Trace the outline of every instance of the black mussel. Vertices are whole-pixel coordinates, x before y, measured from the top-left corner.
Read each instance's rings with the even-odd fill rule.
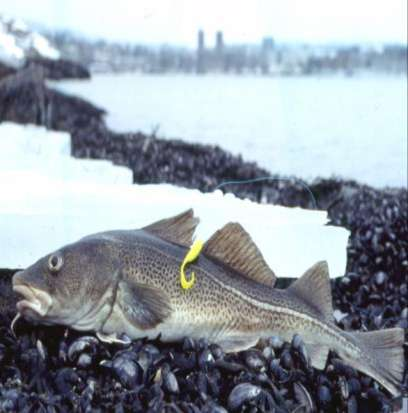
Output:
[[[148,370],[152,365],[154,356],[151,352],[144,350],[139,351],[136,356],[133,352],[128,352],[127,350],[124,354],[124,357],[137,361],[138,365],[142,368],[143,372],[146,374]]]
[[[303,384],[296,382],[295,382],[293,386],[293,390],[295,399],[301,406],[304,406],[305,410],[306,413],[310,413],[315,411],[315,405],[313,401],[312,397],[308,390],[305,388]]]
[[[71,362],[75,361],[81,353],[85,352],[89,353],[94,354],[99,343],[95,337],[91,336],[84,336],[77,339],[69,346],[67,354],[68,358]]]
[[[78,367],[82,368],[86,368],[90,366],[92,364],[93,360],[92,361],[92,356],[86,353],[82,353],[78,358],[76,364]]]
[[[268,345],[274,349],[275,351],[280,350],[283,346],[284,342],[283,341],[280,337],[276,336],[273,336],[268,339]]]
[[[355,396],[352,396],[348,399],[347,404],[347,413],[358,413],[358,404],[356,399]]]
[[[221,383],[220,385],[221,380],[221,376],[218,370],[213,370],[212,372],[207,374],[206,378],[207,378],[208,389],[209,395],[210,393],[213,397],[218,398],[220,394],[221,388]]]
[[[275,358],[275,353],[272,347],[268,346],[267,346],[263,348],[262,353],[263,357],[268,361],[269,361],[274,358]]]
[[[215,361],[214,366],[218,368],[223,371],[231,373],[235,373],[246,370],[245,366],[243,364],[232,361],[228,361],[224,359],[220,359]]]
[[[233,411],[238,409],[244,404],[250,402],[254,400],[261,394],[262,390],[261,388],[252,384],[248,383],[242,383],[235,386],[232,390],[228,398],[228,408]]]
[[[170,370],[170,366],[166,363],[161,367],[162,371],[163,389],[167,392],[171,394],[178,394],[180,390],[178,382],[176,377],[174,373]]]
[[[211,352],[208,348],[205,348],[198,356],[198,364],[201,370],[202,369],[206,369],[210,366],[214,364],[215,360]]]
[[[198,346],[198,350],[202,350],[201,351],[208,349],[209,345],[208,339],[204,338],[200,338],[198,341],[197,346]]]
[[[361,386],[360,382],[357,378],[353,377],[349,379],[348,380],[348,386],[349,392],[351,395],[355,395],[358,396],[361,392]]]
[[[270,371],[275,378],[279,383],[286,383],[290,378],[290,373],[286,370],[280,366],[280,360],[278,359],[273,359],[269,365]]]
[[[255,370],[259,370],[264,369],[266,364],[264,358],[259,350],[249,350],[244,353],[244,357],[246,365],[251,369]]]
[[[0,393],[0,411],[3,412],[15,412],[17,409],[19,396],[19,392],[15,389],[9,389],[1,392]]]
[[[72,390],[74,385],[78,384],[80,381],[80,377],[76,371],[71,368],[61,368],[57,373],[55,377],[54,384],[56,389],[59,394],[64,395],[69,394]]]
[[[187,337],[183,339],[182,348],[183,351],[195,351],[197,347],[197,345],[196,341],[192,338]]]
[[[257,406],[256,406],[260,411],[265,412],[277,411],[279,412],[281,410],[270,393],[263,389],[262,390],[257,398]]]
[[[120,382],[125,388],[130,389],[134,388],[142,379],[143,372],[142,369],[138,363],[123,355],[120,355],[115,357],[112,363],[112,369],[115,374],[117,378]]]
[[[205,373],[201,371],[200,370],[197,374],[196,379],[196,385],[197,391],[201,399],[205,402],[208,398],[208,383],[207,378]]]
[[[288,370],[292,369],[294,366],[292,356],[289,350],[284,350],[281,355],[280,359],[280,363],[282,367]]]
[[[174,355],[173,362],[172,362],[175,367],[176,368],[180,370],[193,370],[197,364],[197,358],[196,353],[185,354],[183,353],[177,353],[175,354]]]
[[[349,386],[347,379],[343,376],[340,376],[338,379],[338,383],[339,391],[340,395],[343,400],[347,400],[348,399],[350,395],[350,391]]]
[[[1,364],[6,357],[7,351],[7,347],[3,344],[0,343],[0,366]]]
[[[320,385],[318,388],[318,401],[320,406],[324,409],[328,407],[332,399],[332,396],[330,388],[324,385]]]
[[[213,401],[209,401],[202,407],[201,412],[204,413],[228,413],[228,411],[223,407],[217,404]]]
[[[225,354],[223,350],[219,345],[213,343],[211,344],[210,344],[209,348],[215,360],[221,359],[224,358]]]
[[[381,286],[385,283],[388,277],[386,273],[382,271],[380,271],[376,273],[375,276],[374,275],[376,285]]]

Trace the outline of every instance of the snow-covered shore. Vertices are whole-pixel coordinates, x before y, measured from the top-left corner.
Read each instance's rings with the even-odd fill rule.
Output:
[[[204,194],[199,191],[168,185],[132,185],[131,171],[126,168],[114,166],[108,161],[74,159],[70,157],[70,139],[67,133],[45,131],[44,127],[22,126],[4,122],[0,127],[0,268],[24,268],[46,253],[90,233],[104,230],[137,228],[164,217],[173,215],[191,207],[202,220],[196,235],[201,239],[206,239],[216,230],[229,221],[238,221],[244,226],[258,244],[266,259],[278,276],[298,276],[317,260],[328,260],[332,277],[343,275],[345,270],[348,231],[342,228],[327,226],[327,212],[258,204],[247,200],[241,200],[232,195],[223,195],[220,191]]]
[[[51,46],[49,42],[45,37],[34,31],[30,30],[24,22],[18,19],[14,19],[0,14],[0,60],[14,67],[21,67],[24,63],[27,56],[42,56],[51,59],[57,59],[60,57],[60,53],[55,48]]]

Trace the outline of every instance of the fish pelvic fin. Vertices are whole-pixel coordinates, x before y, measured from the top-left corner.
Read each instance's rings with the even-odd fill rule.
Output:
[[[147,226],[142,229],[164,240],[184,246],[189,247],[192,243],[192,239],[196,228],[199,222],[198,218],[194,216],[193,209],[190,209],[178,215],[158,221]]]
[[[369,359],[373,361],[372,363],[363,363],[359,366],[361,370],[373,377],[389,391],[392,395],[397,396],[401,393],[401,385],[403,377],[404,367],[404,329],[400,328],[392,328],[383,330],[368,332],[355,332],[350,334],[361,344],[364,351],[368,353]]]
[[[202,252],[208,256],[216,259],[221,262],[226,264],[245,277],[252,280],[270,287],[274,287],[276,279],[274,272],[269,267],[262,255],[262,254],[249,235],[239,223],[228,223],[222,228],[214,233],[210,239],[205,243]]]
[[[304,302],[315,311],[321,317],[327,322],[334,323],[332,300],[328,265],[326,261],[322,261],[317,263],[304,273],[301,278],[298,279],[286,289],[288,293],[295,296]]]

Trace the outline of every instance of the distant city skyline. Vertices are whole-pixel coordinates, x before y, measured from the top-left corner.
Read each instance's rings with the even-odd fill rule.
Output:
[[[320,0],[241,0],[208,0],[204,1],[184,0],[138,0],[137,7],[135,0],[117,0],[113,1],[79,0],[0,0],[0,12],[40,25],[48,29],[69,30],[88,37],[133,43],[158,44],[167,43],[195,47],[197,30],[202,29],[206,34],[206,44],[210,47],[214,45],[216,31],[222,30],[226,43],[259,43],[264,36],[272,36],[278,42],[299,42],[320,44],[335,43],[407,43],[407,0],[339,0],[334,1]]]

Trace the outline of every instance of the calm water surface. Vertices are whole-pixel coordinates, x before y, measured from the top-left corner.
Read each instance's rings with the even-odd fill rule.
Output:
[[[236,154],[242,154],[245,160],[254,160],[273,173],[296,176],[309,180],[319,176],[324,177],[337,176],[354,179],[378,187],[407,185],[407,78],[395,76],[321,77],[278,78],[221,76],[212,75],[201,77],[177,75],[165,75],[151,76],[136,74],[115,75],[97,75],[90,81],[73,81],[54,84],[58,88],[70,93],[79,95],[106,109],[108,125],[117,131],[133,131],[140,130],[148,134],[157,129],[157,135],[166,138],[181,138],[187,141],[220,145]]]

